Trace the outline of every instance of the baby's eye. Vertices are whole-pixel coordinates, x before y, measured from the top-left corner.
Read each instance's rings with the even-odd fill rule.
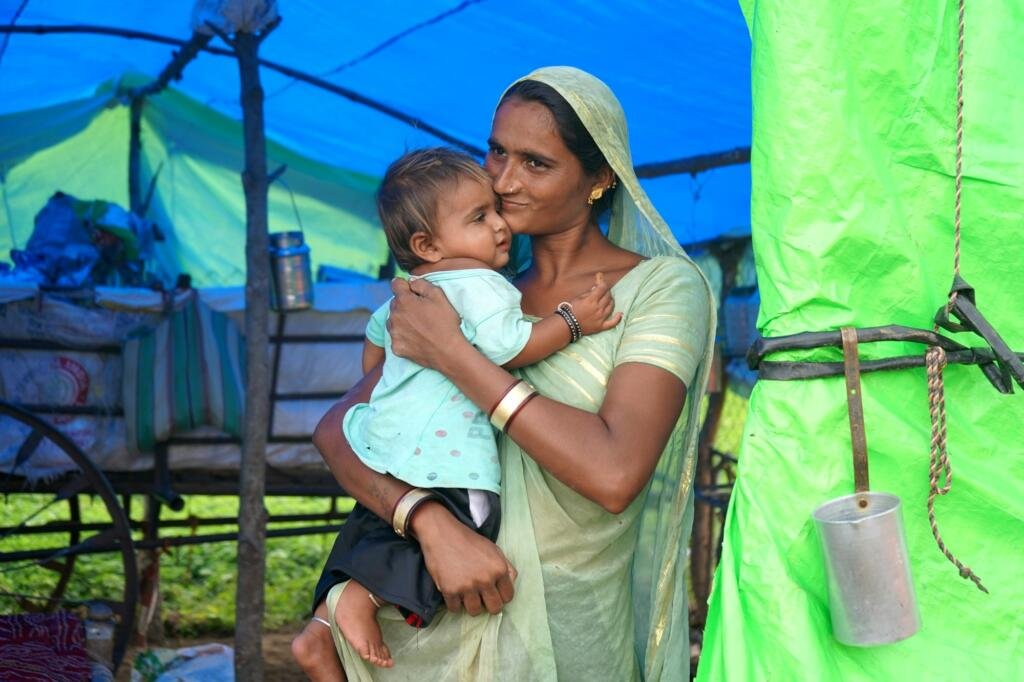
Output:
[[[473,222],[483,222],[486,218],[486,213],[484,212],[480,212],[473,217]]]

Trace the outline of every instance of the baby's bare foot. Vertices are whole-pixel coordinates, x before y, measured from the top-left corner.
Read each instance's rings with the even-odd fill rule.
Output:
[[[381,630],[376,618],[378,608],[370,598],[370,592],[356,581],[351,581],[345,588],[336,604],[335,619],[343,635],[347,641],[363,659],[376,666],[388,668],[394,665],[389,649],[384,642]]]

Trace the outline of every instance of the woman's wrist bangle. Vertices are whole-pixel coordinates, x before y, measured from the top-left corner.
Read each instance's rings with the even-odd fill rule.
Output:
[[[581,339],[583,335],[582,328],[578,320],[574,314],[571,303],[563,301],[555,308],[555,313],[562,317],[568,326],[570,331],[570,342],[575,342]]]
[[[531,400],[539,395],[535,390],[523,400],[514,410],[505,423],[504,432],[508,433],[512,425],[514,419],[519,415],[522,410]]]
[[[423,488],[412,488],[403,495],[396,503],[392,513],[392,527],[396,534],[403,538],[407,538],[409,530],[409,523],[416,508],[426,501],[439,498],[434,492]]]
[[[519,381],[511,388],[495,407],[490,416],[490,423],[500,431],[506,431],[510,420],[536,393],[535,389],[527,383]]]
[[[501,394],[487,413],[488,419],[490,419],[500,404],[516,386],[524,382],[517,379],[510,384]]]

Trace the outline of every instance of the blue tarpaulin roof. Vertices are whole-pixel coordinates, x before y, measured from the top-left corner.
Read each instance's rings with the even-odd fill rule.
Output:
[[[629,120],[634,161],[638,165],[749,146],[751,134],[749,81],[750,39],[738,5],[712,0],[632,2],[441,0],[370,3],[281,0],[277,6],[283,21],[261,46],[260,57],[315,75],[412,116],[478,147],[484,146],[495,101],[507,83],[539,66],[557,64],[575,65],[599,76],[619,95]],[[405,149],[441,143],[435,137],[362,105],[263,68],[266,127],[270,139],[307,160],[375,178]],[[91,97],[99,85],[131,73],[155,77],[171,58],[172,46],[102,35],[65,34],[15,35],[0,40],[0,117]],[[683,243],[706,240],[724,233],[749,233],[749,165],[743,164],[692,175],[675,175],[643,181],[653,200]],[[186,39],[190,38],[192,2],[68,0],[0,0],[0,23],[23,25],[100,24]],[[238,121],[238,66],[232,58],[201,53],[173,87],[191,101]],[[6,228],[0,236],[0,250],[22,245],[31,228],[20,213],[30,209],[10,200],[17,187],[7,186]],[[168,209],[167,218],[177,224],[196,217]],[[90,176],[89,159],[80,159],[74,172]],[[272,227],[275,205],[291,214],[291,207],[271,197]],[[170,179],[161,177],[157,193],[168,194]],[[16,161],[0,159],[6,177]],[[0,123],[4,138],[21,133]],[[330,192],[308,192],[330,204]],[[179,141],[188,130],[178,128]]]

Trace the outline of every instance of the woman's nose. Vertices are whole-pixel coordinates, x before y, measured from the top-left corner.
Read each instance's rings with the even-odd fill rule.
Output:
[[[505,161],[496,163],[492,166],[493,188],[496,194],[503,195],[513,194],[518,188],[518,184],[516,180],[513,165]]]

